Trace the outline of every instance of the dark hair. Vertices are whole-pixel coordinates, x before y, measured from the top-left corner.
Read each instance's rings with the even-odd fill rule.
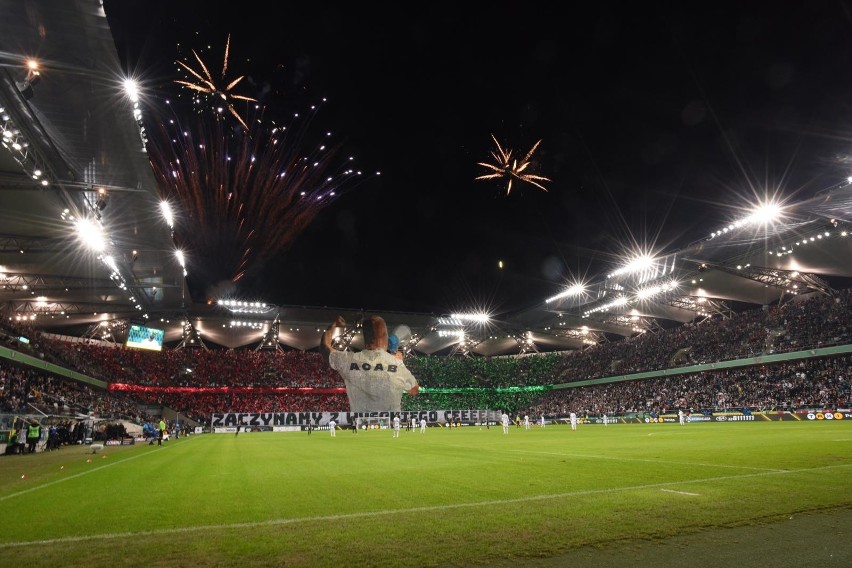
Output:
[[[362,318],[362,327],[365,346],[366,349],[388,349],[388,335],[387,326],[385,320],[379,316],[373,315]]]

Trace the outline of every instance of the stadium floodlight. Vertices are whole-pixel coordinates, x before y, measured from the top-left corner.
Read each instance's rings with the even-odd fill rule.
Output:
[[[139,83],[135,79],[127,77],[123,79],[121,83],[125,94],[132,104],[132,111],[133,117],[137,125],[142,145],[142,150],[146,152],[148,140],[147,131],[143,121],[142,110],[140,106],[141,90]],[[170,104],[167,100],[166,104]]]
[[[545,303],[550,303],[563,298],[570,296],[578,296],[586,292],[586,288],[584,284],[580,283],[576,283],[571,286],[562,292],[552,297],[545,300]]]
[[[40,71],[40,66],[38,61],[34,59],[28,59],[26,62],[27,73],[24,79],[20,81],[16,81],[16,85],[26,101],[30,99],[34,96],[34,91],[33,87],[38,84],[41,78]]]
[[[747,223],[765,225],[773,223],[778,219],[779,219],[783,212],[782,208],[777,203],[769,202],[757,206],[753,211],[745,220]]]
[[[248,328],[258,330],[262,329],[264,326],[264,322],[250,321],[232,320],[230,323],[230,327],[235,327]]]
[[[648,299],[676,288],[680,285],[677,281],[672,280],[672,281],[658,285],[649,287],[644,289],[638,290],[635,297],[638,300]]]
[[[168,201],[164,200],[160,202],[160,207],[161,213],[169,226],[172,230],[174,227],[174,216],[170,205]]]
[[[80,219],[75,224],[77,231],[78,237],[86,246],[92,250],[100,252],[104,251],[106,247],[106,239],[102,227],[97,223],[89,219]]]
[[[461,340],[463,340],[465,336],[464,328],[456,328],[452,329],[444,329],[438,330],[438,337],[449,337],[458,338]]]
[[[610,310],[609,309],[623,306],[627,304],[629,300],[627,296],[620,296],[612,301],[603,305],[597,307],[589,310],[584,313],[584,317],[587,317],[594,313]]]
[[[217,304],[226,308],[234,313],[261,314],[269,312],[273,307],[263,302],[238,300],[234,299],[225,299],[223,300],[218,300]]]
[[[113,256],[109,255],[104,256],[100,259],[112,270],[114,274],[119,275],[119,270],[116,262]],[[130,299],[133,301],[133,298]]]
[[[739,228],[749,226],[763,226],[772,224],[779,220],[784,214],[784,210],[781,205],[773,201],[761,203],[752,208],[751,213],[745,217],[737,220],[725,227],[711,233],[710,238],[714,238],[722,235]]]
[[[621,268],[609,274],[607,278],[610,278],[626,274],[649,270],[652,269],[655,263],[655,258],[650,255],[642,254],[628,259],[627,263]]]
[[[486,323],[491,320],[488,314],[478,313],[456,313],[451,315],[452,318],[465,322],[482,323]]]
[[[126,78],[123,82],[123,86],[125,92],[132,102],[138,102],[140,92],[138,83],[134,79]]]
[[[183,270],[183,275],[187,277],[187,272],[184,254],[179,248],[174,251],[175,256]]]

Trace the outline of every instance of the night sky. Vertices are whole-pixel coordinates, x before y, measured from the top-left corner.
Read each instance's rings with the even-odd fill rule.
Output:
[[[315,128],[333,130],[369,177],[320,212],[298,239],[241,288],[241,294],[279,304],[441,313],[478,309],[503,314],[535,305],[577,279],[599,280],[630,250],[673,251],[706,236],[764,196],[799,201],[852,175],[849,157],[852,119],[852,11],[845,3],[614,3],[494,2],[470,7],[461,3],[239,3],[239,9],[218,9],[211,2],[105,1],[122,64],[163,91],[174,90],[176,45],[222,54],[226,37],[231,34],[230,73],[247,75],[241,94],[256,97],[274,113],[289,114],[327,96]],[[541,139],[530,169],[548,178],[547,192],[517,181],[507,196],[505,182],[473,180],[489,171],[476,163],[491,160],[492,134],[519,158]]]

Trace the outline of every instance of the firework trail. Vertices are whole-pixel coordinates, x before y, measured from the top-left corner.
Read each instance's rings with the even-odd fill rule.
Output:
[[[340,144],[319,144],[311,150],[306,150],[310,124],[317,108],[308,116],[285,127],[263,120],[262,111],[248,122],[250,130],[231,129],[221,115],[199,114],[192,118],[195,127],[182,128],[177,120],[161,120],[150,138],[149,156],[163,198],[179,213],[174,232],[175,242],[188,257],[188,280],[203,283],[208,300],[212,285],[221,288],[223,282],[236,283],[260,268],[262,264],[289,247],[319,213],[344,191],[355,187],[361,179],[361,172],[339,165]]]
[[[531,158],[541,141],[535,143],[522,160],[512,159],[513,150],[503,149],[496,137],[492,133],[492,137],[497,147],[491,153],[494,163],[481,162],[477,164],[488,169],[491,173],[476,177],[475,180],[488,180],[502,178],[507,179],[507,196],[511,193],[513,180],[525,182],[535,186],[546,192],[548,190],[538,182],[552,181],[546,177],[524,172],[531,164]]]
[[[175,62],[190,75],[186,80],[175,80],[176,83],[192,91],[206,96],[214,106],[224,104],[231,115],[242,125],[245,130],[249,128],[242,116],[238,113],[232,101],[239,100],[246,102],[256,102],[256,99],[234,93],[233,89],[241,82],[244,76],[240,76],[225,85],[230,49],[230,35],[227,36],[221,74],[219,78],[214,77],[200,56],[195,50],[191,50],[194,60],[189,62],[198,65],[198,69],[194,69],[188,62],[179,60]]]

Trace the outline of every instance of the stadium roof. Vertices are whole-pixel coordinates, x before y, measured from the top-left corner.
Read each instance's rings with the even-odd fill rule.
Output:
[[[166,329],[166,344],[176,345],[192,339],[229,348],[260,344],[263,339],[301,351],[318,347],[322,330],[340,313],[353,323],[365,312],[362,308],[246,305],[195,305],[189,300],[182,266],[176,259],[170,229],[160,213],[158,189],[144,147],[144,133],[130,97],[124,92],[115,44],[99,1],[92,0],[34,3],[0,0],[0,125],[3,147],[0,151],[0,309],[5,320],[27,319],[34,327],[63,335],[122,338],[130,322]],[[852,220],[852,186],[844,184],[785,207],[776,223],[736,222],[724,228],[707,227],[707,239],[656,255],[632,271],[613,266],[613,276],[602,275],[579,294],[556,297],[485,323],[472,323],[448,314],[396,313],[370,308],[386,317],[391,329],[405,323],[414,333],[409,347],[420,353],[470,353],[487,356],[576,349],[613,337],[625,337],[662,325],[688,322],[715,314],[725,314],[742,305],[767,305],[805,293],[831,293],[832,284],[852,276],[852,240],[846,235]],[[100,251],[85,248],[78,237],[81,221],[103,229],[106,243]],[[28,57],[38,55],[40,70],[27,68]],[[351,345],[359,346],[357,333]]]

